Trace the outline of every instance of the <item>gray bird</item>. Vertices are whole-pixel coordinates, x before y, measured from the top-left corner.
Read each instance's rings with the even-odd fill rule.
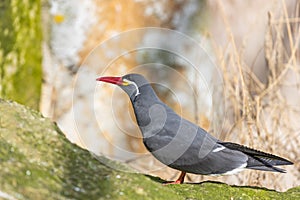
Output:
[[[101,77],[95,80],[118,85],[121,88],[127,93],[130,98],[135,114],[137,122],[143,136],[143,142],[146,147],[153,155],[157,159],[161,162],[170,167],[181,171],[180,177],[173,183],[183,183],[186,173],[206,175],[213,175],[232,174],[240,171],[244,169],[251,169],[285,173],[285,170],[275,167],[279,165],[292,165],[293,163],[283,158],[256,150],[234,143],[221,141],[212,136],[199,126],[183,118],[177,114],[168,106],[160,100],[147,80],[141,74],[128,74],[122,77]]]

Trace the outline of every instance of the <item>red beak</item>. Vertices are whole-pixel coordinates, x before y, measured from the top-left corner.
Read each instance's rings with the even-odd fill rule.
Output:
[[[100,81],[101,81],[114,84],[121,85],[122,85],[123,82],[122,77],[100,77],[95,80]]]

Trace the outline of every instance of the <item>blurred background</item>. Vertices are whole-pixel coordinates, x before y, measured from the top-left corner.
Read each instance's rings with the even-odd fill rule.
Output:
[[[215,177],[192,175],[187,176],[187,182],[198,182],[208,180],[222,181],[229,184],[261,186],[282,191],[300,184],[300,162],[299,158],[300,132],[299,118],[300,114],[300,3],[296,0],[245,1],[233,0],[218,1],[214,0],[132,0],[124,1],[72,0],[10,1],[0,2],[2,20],[0,24],[3,30],[0,34],[0,87],[1,97],[12,99],[41,111],[45,116],[54,120],[71,141],[97,154],[127,163],[139,172],[155,175],[167,180],[177,179],[178,172],[162,165],[149,154],[143,145],[141,136],[134,117],[128,97],[119,89],[113,86],[96,83],[95,78],[104,75],[120,76],[133,72],[141,73],[149,79],[160,98],[181,115],[203,127],[219,139],[239,143],[287,158],[296,164],[284,168],[289,172],[282,174],[246,170],[238,175]]]

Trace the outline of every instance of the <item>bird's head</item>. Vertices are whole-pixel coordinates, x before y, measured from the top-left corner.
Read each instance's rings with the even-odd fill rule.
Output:
[[[117,85],[123,89],[129,96],[132,99],[141,94],[141,90],[140,88],[145,85],[149,85],[149,83],[142,75],[138,74],[128,74],[121,77],[115,77],[109,76],[96,78],[98,79],[95,80],[105,82]]]

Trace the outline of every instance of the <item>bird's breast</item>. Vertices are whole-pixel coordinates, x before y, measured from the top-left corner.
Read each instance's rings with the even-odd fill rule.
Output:
[[[159,104],[153,104],[149,107],[147,107],[135,109],[136,118],[140,129],[142,133],[144,138],[146,137],[150,137],[157,134],[163,130],[165,125],[166,125],[167,119],[167,113],[163,105]]]

